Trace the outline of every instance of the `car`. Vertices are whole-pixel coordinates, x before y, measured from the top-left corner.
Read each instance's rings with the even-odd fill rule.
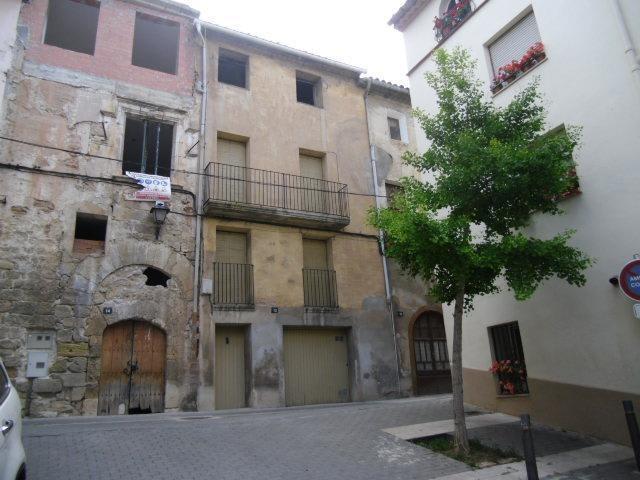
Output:
[[[17,391],[10,381],[9,376],[0,358],[0,480],[26,480],[26,457],[24,448],[22,442],[22,432],[21,403]]]

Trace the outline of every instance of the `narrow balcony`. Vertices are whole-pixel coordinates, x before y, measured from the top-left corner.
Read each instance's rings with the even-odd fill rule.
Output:
[[[211,216],[313,228],[336,230],[344,228],[350,222],[347,185],[341,183],[271,171],[241,167],[213,162],[208,164],[205,170],[206,177],[204,213]]]
[[[336,274],[334,270],[320,269],[313,269],[303,268],[303,279],[304,301],[305,307],[315,309],[338,309],[338,302],[336,278]]]
[[[254,307],[254,292],[253,265],[247,264],[225,263],[215,262],[213,265],[213,281],[212,302],[214,306],[219,308],[242,309],[249,309]]]

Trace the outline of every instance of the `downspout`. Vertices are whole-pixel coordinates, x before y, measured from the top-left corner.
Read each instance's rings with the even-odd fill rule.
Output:
[[[394,317],[390,277],[384,239],[383,230],[378,230],[378,238],[381,252],[384,280],[385,286],[386,302],[389,313],[389,319],[392,327],[393,337],[393,342],[396,360],[396,371],[397,389],[398,395],[400,392],[400,367],[399,354],[397,344],[397,335]],[[370,148],[370,157],[373,181],[376,208],[379,209],[383,206],[379,187],[376,162],[376,149],[373,143],[371,132],[369,116],[369,105],[368,98],[371,86],[371,78],[367,78],[364,96],[366,122]]]
[[[195,20],[194,24],[202,42],[202,57],[201,88],[202,96],[200,117],[199,148],[197,171],[196,210],[196,238],[195,253],[193,303],[193,314],[199,320],[199,304],[200,284],[201,262],[202,238],[202,205],[204,169],[203,168],[206,146],[205,132],[206,128],[207,86],[207,57],[206,42],[201,29],[201,24],[199,20]]]
[[[631,64],[631,71],[637,81],[637,85],[640,89],[640,56],[634,46],[633,42],[625,16],[621,6],[620,0],[612,0],[613,10],[623,38],[625,54],[629,59]]]

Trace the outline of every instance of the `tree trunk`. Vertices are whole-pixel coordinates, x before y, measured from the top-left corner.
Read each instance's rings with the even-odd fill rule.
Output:
[[[453,404],[454,426],[455,424],[454,439],[455,445],[457,452],[469,453],[468,433],[466,426],[464,407],[462,364],[462,321],[464,305],[465,283],[459,284],[454,307],[454,319],[453,340],[451,372],[452,378]]]

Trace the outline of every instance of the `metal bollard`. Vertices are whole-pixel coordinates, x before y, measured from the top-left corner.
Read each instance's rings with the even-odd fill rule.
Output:
[[[531,430],[530,414],[524,414],[520,416],[521,422],[523,446],[527,476],[527,480],[539,480],[534,447],[533,438]]]
[[[622,401],[631,442],[634,452],[637,467],[640,472],[640,433],[634,410],[632,401],[628,400],[624,400]]]

